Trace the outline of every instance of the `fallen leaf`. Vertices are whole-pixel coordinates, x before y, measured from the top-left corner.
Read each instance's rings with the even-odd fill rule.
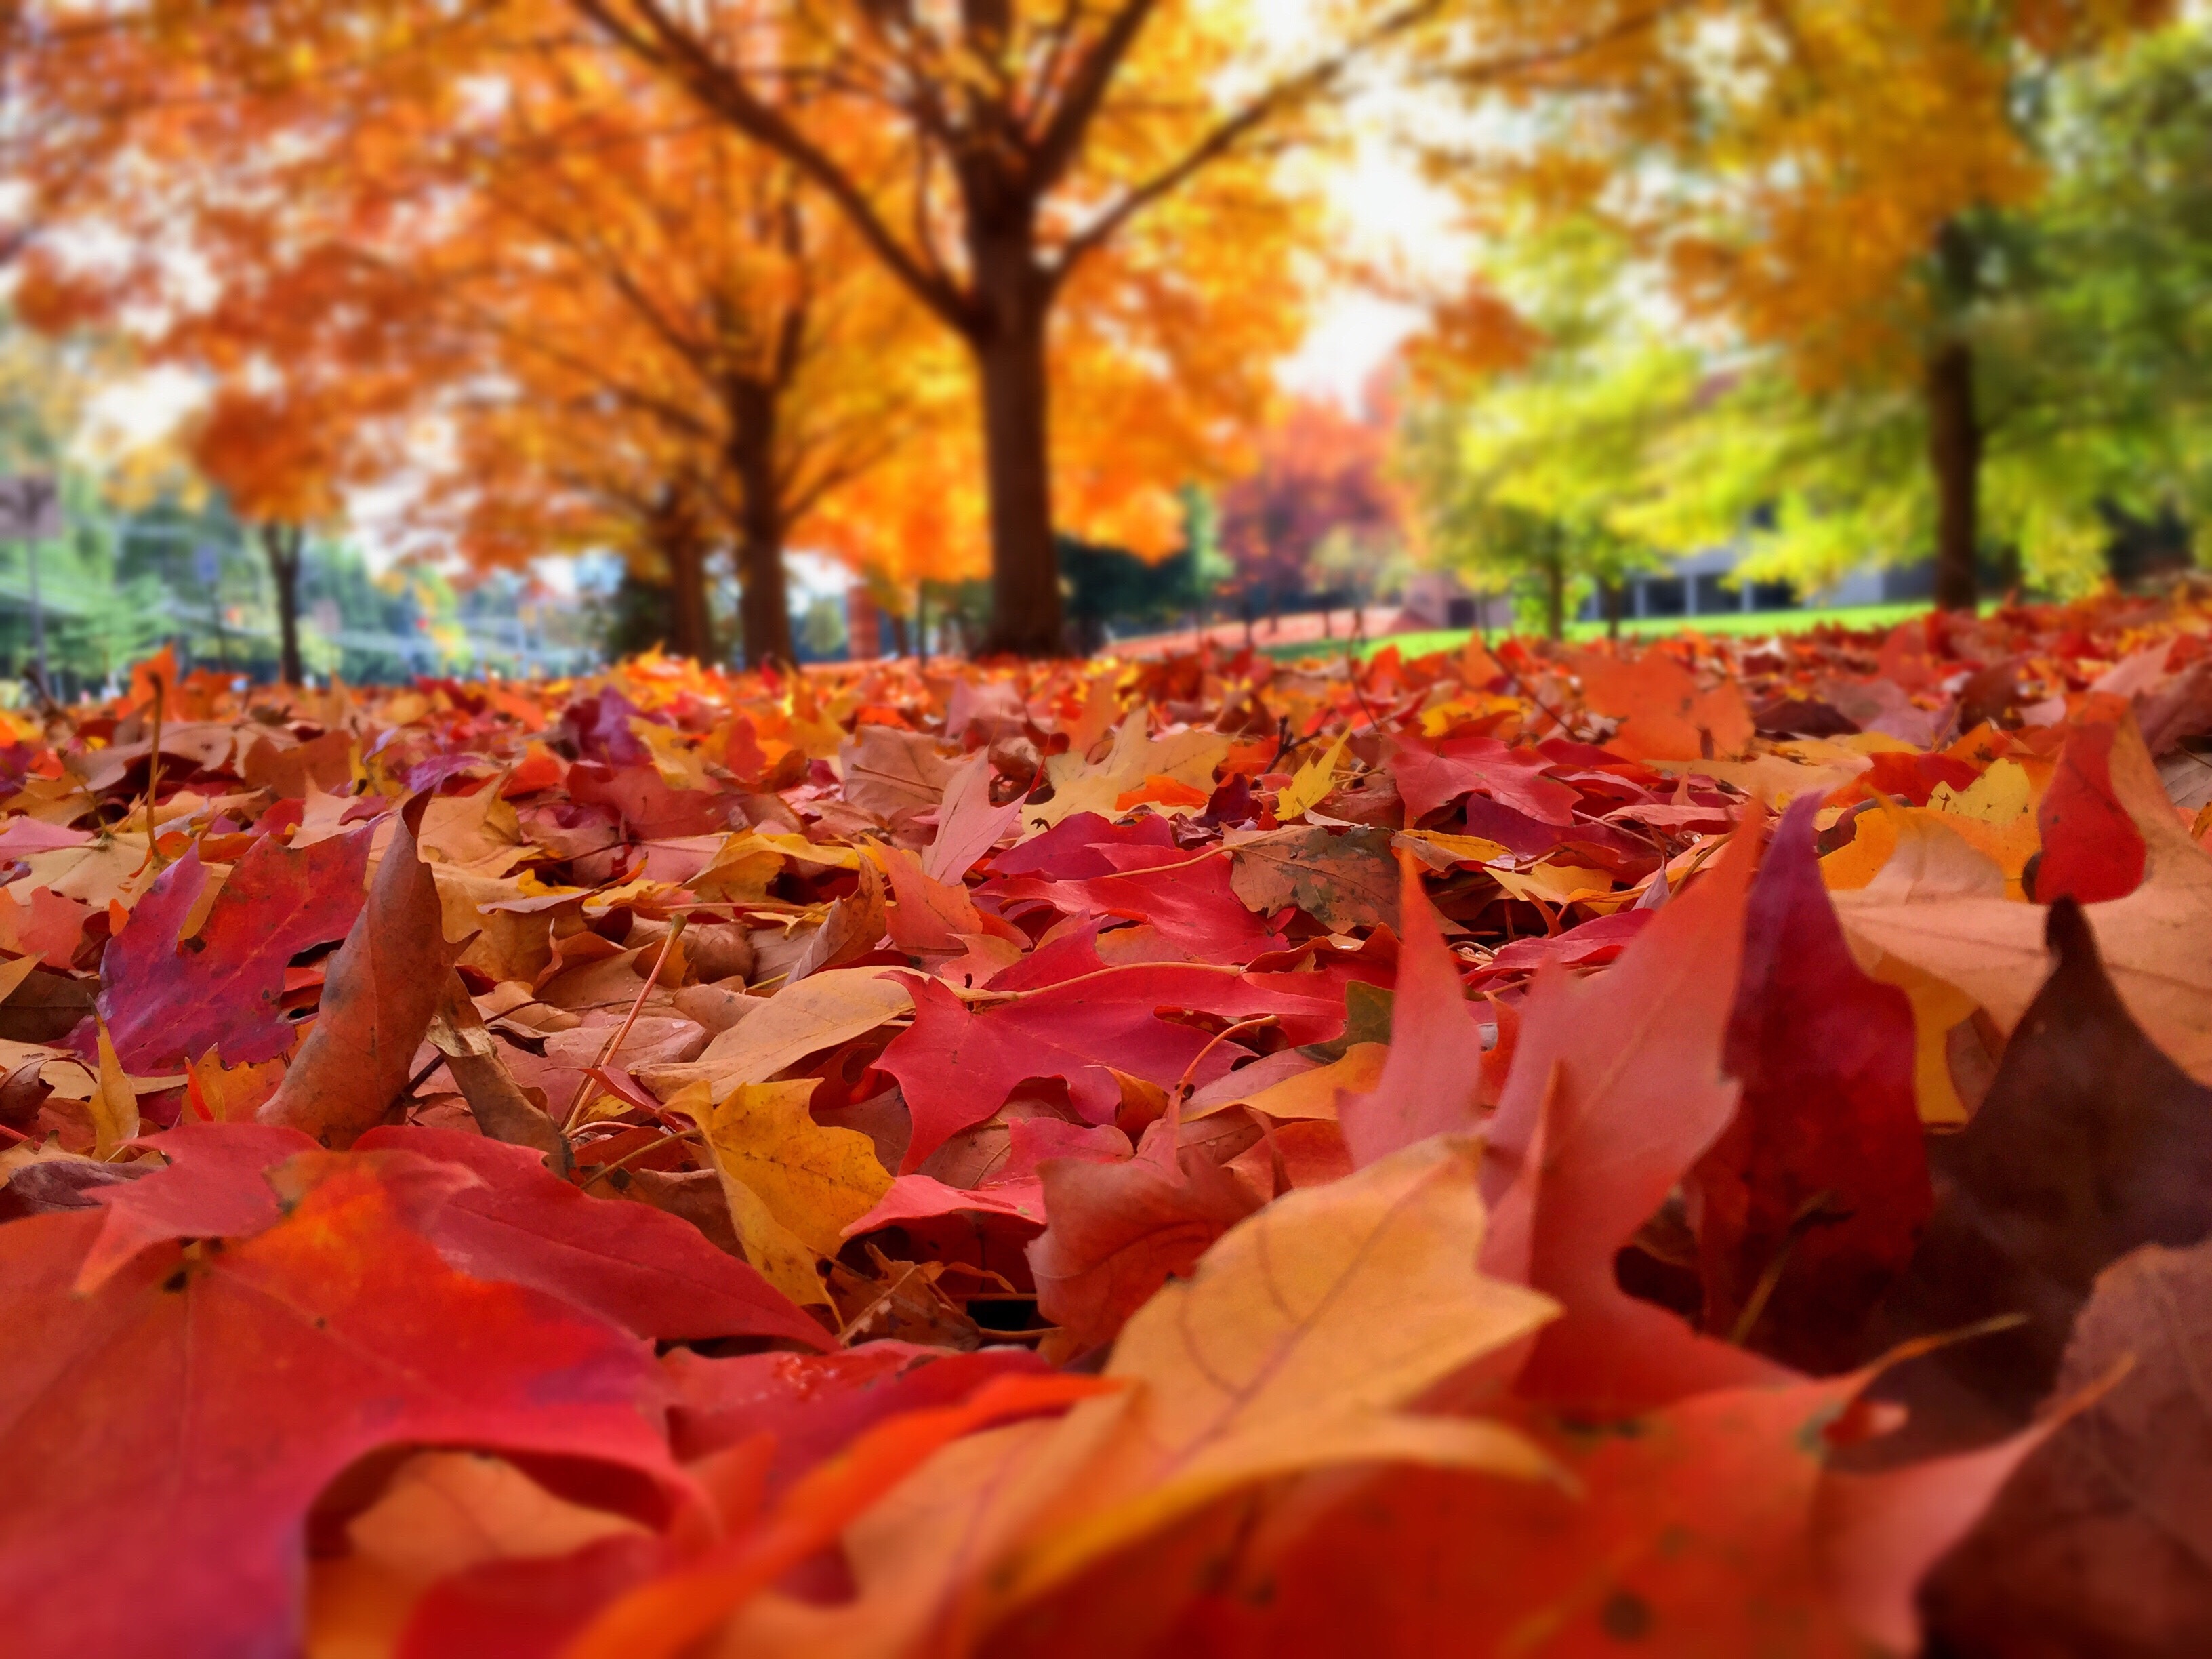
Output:
[[[2126,897],[2087,906],[2084,911],[2113,987],[2153,1042],[2200,1080],[2212,1080],[2212,856],[2175,819],[2131,725],[2118,727],[2109,759],[2114,789],[2148,848],[2143,879]],[[2040,908],[2002,899],[2002,873],[1983,859],[1981,884],[1968,890],[1957,850],[1916,878],[1889,879],[1889,869],[1906,856],[1902,840],[1897,855],[1876,881],[1837,904],[1848,932],[1863,947],[1887,952],[1962,990],[2008,1033],[2034,1000],[2047,968]]]
[[[1971,1463],[1930,1472],[1908,1536],[1840,1535],[1825,1432],[1866,1380],[1862,1376],[1820,1382],[1715,1390],[1617,1424],[1528,1414],[1512,1420],[1562,1471],[1556,1481],[1515,1480],[1459,1469],[1396,1468],[1358,1483],[1346,1493],[1299,1489],[1216,1528],[1186,1607],[1159,1634],[1160,1650],[1241,1657],[1371,1650],[1386,1653],[1771,1653],[1851,1659],[1878,1650],[1875,1626],[1967,1525],[2003,1473]],[[1131,1598],[1129,1583],[1102,1578],[1089,1605],[1096,1643],[1085,1644],[1081,1601],[1019,1652],[1112,1652],[1116,1590]]]
[[[318,1018],[276,1093],[258,1111],[258,1121],[300,1129],[325,1145],[343,1147],[383,1118],[409,1078],[414,1057],[445,988],[452,952],[441,931],[441,909],[434,878],[416,854],[414,831],[426,798],[418,796],[406,807],[374,878],[371,892],[328,970]]]
[[[672,1659],[783,1574],[831,1540],[872,1503],[941,1447],[981,1426],[1060,1407],[1100,1393],[1109,1385],[1083,1376],[1002,1375],[990,1379],[963,1402],[908,1411],[868,1428],[839,1458],[823,1464],[799,1480],[757,1523],[673,1572],[636,1589],[601,1612],[564,1651],[565,1659]]]
[[[1444,945],[1435,913],[1423,892],[1417,866],[1410,857],[1401,857],[1401,909],[1404,928],[1392,1006],[1389,1054],[1370,1091],[1340,1101],[1338,1114],[1355,1166],[1364,1166],[1419,1140],[1443,1133],[1463,1133],[1473,1127],[1480,1091],[1482,1045],[1477,1022],[1467,1002],[1457,962]]]
[[[2139,886],[2144,876],[2147,851],[2143,836],[2115,793],[2112,766],[2118,719],[2125,718],[2124,707],[2101,709],[2094,698],[2071,729],[2037,813],[2041,849],[2034,865],[2033,897],[2046,905],[2064,896],[2087,905],[2122,898]],[[2094,718],[2101,712],[2111,712],[2112,719]]]
[[[914,998],[904,982],[874,968],[822,971],[778,992],[764,1006],[714,1037],[696,1061],[639,1067],[640,1079],[665,1098],[696,1082],[718,1097],[743,1084],[766,1082],[813,1054],[832,1048],[874,1030],[914,1006]]]
[[[726,1190],[732,1184],[749,1188],[781,1226],[820,1256],[836,1255],[849,1224],[870,1212],[892,1185],[867,1137],[852,1130],[822,1126],[809,1115],[806,1103],[819,1085],[812,1079],[791,1082],[742,1084],[706,1111],[702,1125]]]
[[[1988,1097],[1966,1128],[1929,1142],[1936,1206],[1906,1274],[1892,1291],[1872,1341],[1879,1344],[1966,1328],[1996,1318],[2020,1319],[2011,1327],[1942,1346],[1899,1365],[1885,1387],[1913,1407],[1912,1432],[1936,1447],[1970,1442],[2017,1426],[2050,1389],[2077,1313],[2104,1269],[2142,1245],[2191,1246],[2212,1233],[2212,1091],[2185,1073],[2130,1018],[2102,967],[2081,907],[2064,899],[2046,912],[2056,967],[2013,1036]]]
[[[358,1159],[331,1164],[309,1154],[292,1212],[266,1231],[221,1249],[169,1243],[143,1250],[88,1297],[70,1291],[101,1217],[78,1212],[40,1217],[0,1228],[0,1320],[13,1334],[0,1376],[0,1466],[11,1501],[0,1508],[0,1584],[12,1609],[10,1641],[26,1653],[276,1653],[297,1641],[305,1516],[318,1492],[360,1457],[389,1445],[483,1445],[617,1463],[674,1486],[680,1479],[641,1407],[652,1394],[653,1365],[644,1345],[535,1291],[473,1279],[448,1267],[405,1218],[453,1189],[444,1165],[382,1171]],[[145,1528],[159,1533],[165,1548],[118,1551],[114,1542]]]
[[[1319,827],[1231,837],[1228,842],[1232,862],[1231,885],[1237,898],[1253,911],[1269,912],[1296,905],[1333,932],[1347,933],[1358,927],[1399,927],[1398,878],[1390,859],[1391,836],[1388,830],[1364,827],[1340,832]]]
[[[1180,1114],[1172,1104],[1167,1115],[1147,1127],[1133,1157],[1118,1163],[1057,1158],[1038,1165],[1048,1225],[1026,1250],[1037,1287],[1039,1313],[1085,1346],[1110,1341],[1127,1318],[1169,1279],[1188,1273],[1218,1237],[1260,1206],[1253,1193],[1200,1148],[1180,1145]]]
[[[1562,1317],[1540,1334],[1516,1385],[1534,1400],[1624,1413],[1648,1409],[1698,1392],[1773,1378],[1774,1366],[1691,1329],[1675,1316],[1620,1289],[1613,1259],[1729,1124],[1740,1092],[1723,1071],[1742,953],[1745,898],[1762,822],[1751,812],[1709,873],[1662,908],[1605,975],[1577,983],[1556,968],[1541,971],[1524,1005],[1512,1070],[1487,1133],[1485,1188],[1496,1214],[1486,1241],[1485,1271],[1524,1283],[1562,1304]]]
[[[939,806],[956,772],[953,764],[944,757],[934,741],[925,734],[879,725],[860,726],[852,738],[840,745],[839,757],[844,799],[888,821],[901,812],[913,812]]]
[[[1147,736],[1147,716],[1141,708],[1121,721],[1109,754],[1095,766],[1074,750],[1047,759],[1044,774],[1054,792],[1049,800],[1024,804],[1021,820],[1024,829],[1050,828],[1079,813],[1096,813],[1109,819],[1118,815],[1117,799],[1125,793],[1143,790],[1149,776],[1186,787],[1197,796],[1196,806],[1203,806],[1213,786],[1215,768],[1229,750],[1228,740],[1213,732],[1193,730],[1155,739]],[[1195,811],[1192,805],[1168,803],[1159,809],[1170,816]]]
[[[298,952],[344,938],[362,908],[368,837],[357,833],[296,852],[268,837],[256,842],[224,881],[187,951],[179,950],[179,932],[203,894],[206,876],[196,847],[161,872],[134,908],[131,927],[109,943],[103,956],[100,1009],[125,1066],[143,1074],[168,1070],[219,1049],[226,1064],[266,1062],[290,1048],[295,1031],[279,1012],[286,965]],[[82,1033],[82,1053],[91,1054],[89,1028]]]
[[[1407,736],[1399,739],[1388,764],[1405,804],[1407,827],[1416,828],[1423,818],[1474,792],[1544,823],[1563,826],[1571,823],[1580,797],[1571,787],[1543,775],[1553,763],[1536,751],[1516,750],[1493,738],[1477,737],[1452,739],[1434,745]]]
[[[1591,708],[1624,720],[1607,746],[1620,756],[1643,760],[1692,760],[1738,755],[1749,746],[1754,732],[1748,709],[1735,684],[1725,683],[1712,691],[1702,690],[1694,676],[1662,649],[1648,649],[1633,661],[1589,654],[1570,659],[1571,668],[1583,682],[1584,699]]]
[[[591,1196],[548,1173],[531,1151],[453,1131],[410,1126],[379,1127],[356,1142],[358,1151],[400,1151],[460,1166],[477,1176],[481,1184],[461,1190],[421,1226],[450,1265],[477,1277],[533,1286],[642,1336],[661,1341],[737,1337],[775,1339],[817,1349],[830,1345],[823,1328],[767,1285],[753,1270],[714,1247],[696,1228],[653,1207]]]
[[[1349,737],[1349,732],[1340,734],[1334,742],[1307,761],[1279,793],[1274,811],[1278,821],[1288,824],[1317,805],[1334,789],[1335,774]]]
[[[1911,1005],[1902,992],[1868,979],[1852,960],[1820,877],[1814,847],[1815,801],[1796,803],[1781,821],[1746,902],[1744,958],[1723,1064],[1742,1087],[1735,1117],[1685,1178],[1705,1286],[1704,1327],[1807,1370],[1831,1374],[1857,1362],[1860,1328],[1909,1259],[1932,1203],[1914,1087],[1915,1041]]]
[[[978,753],[956,769],[945,788],[935,836],[921,859],[923,870],[934,882],[958,883],[974,865],[1018,823],[1022,803],[1014,800],[999,807],[990,804],[990,788],[994,774],[987,753]]]
[[[2212,1648],[2212,1407],[2203,1381],[2212,1365],[2212,1243],[2179,1249],[2145,1246],[2104,1269],[2077,1319],[2054,1386],[2059,1400],[2112,1380],[2117,1368],[2128,1367],[2100,1397],[2063,1424],[2029,1460],[1937,1576],[1929,1594],[1932,1632],[1960,1652],[1995,1652],[2044,1659],[2082,1654],[2179,1655]]]
[[[948,988],[932,981],[914,987],[915,1024],[889,1045],[878,1064],[901,1082],[915,1131],[898,1174],[913,1174],[950,1136],[994,1115],[1017,1085],[1030,1078],[1064,1078],[1079,1115],[1091,1122],[1110,1121],[1122,1096],[1115,1070],[1168,1087],[1195,1065],[1201,1083],[1226,1070],[1237,1050],[1191,1027],[1159,1019],[1157,1010],[1178,1004],[1242,1014],[1263,1002],[1238,983],[1238,976],[1164,964],[1140,964],[1039,989],[1012,1003],[971,1010]]]
[[[989,1573],[987,1626],[1111,1550],[1238,1486],[1301,1469],[1376,1459],[1482,1468],[1528,1480],[1547,1475],[1550,1461],[1513,1430],[1492,1423],[1412,1414],[1405,1408],[1444,1376],[1535,1330],[1554,1310],[1545,1297],[1481,1275],[1474,1266],[1483,1228],[1474,1143],[1446,1137],[1419,1143],[1337,1184],[1292,1192],[1223,1237],[1188,1281],[1172,1282],[1129,1320],[1105,1374],[1133,1385],[1125,1395],[1079,1407],[1054,1438],[1081,1455],[1080,1477],[1066,1489],[1072,1513],[1042,1523]],[[1049,1470],[1062,1452],[1040,1449],[1035,1467]]]

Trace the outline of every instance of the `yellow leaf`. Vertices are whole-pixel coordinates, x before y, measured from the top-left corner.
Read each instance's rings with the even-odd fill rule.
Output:
[[[1508,857],[1509,849],[1503,845],[1482,837],[1422,830],[1405,830],[1394,835],[1393,847],[1413,842],[1415,852],[1431,863],[1437,863],[1437,859],[1428,855],[1432,853],[1449,863],[1487,864]]]
[[[1146,735],[1146,712],[1139,708],[1121,724],[1110,752],[1095,766],[1073,750],[1049,757],[1045,768],[1054,793],[1050,801],[1024,805],[1021,823],[1025,833],[1053,826],[1080,811],[1094,811],[1110,820],[1120,816],[1115,802],[1121,795],[1140,789],[1149,777],[1162,776],[1203,793],[1213,789],[1213,770],[1230,749],[1228,739],[1211,731],[1189,731],[1155,740]],[[1155,805],[1152,810],[1173,816],[1198,810],[1189,806]]]
[[[912,1007],[912,998],[905,985],[874,967],[819,971],[781,991],[740,1024],[718,1034],[696,1061],[640,1069],[639,1077],[665,1099],[672,1090],[702,1081],[718,1097],[739,1084],[767,1081],[808,1055],[860,1036]]]
[[[1902,989],[1909,999],[1916,1028],[1915,1087],[1917,1109],[1923,1122],[1951,1129],[1964,1126],[1970,1115],[1952,1074],[1949,1053],[1950,1033],[1975,1012],[1973,998],[1901,958],[1884,955],[1868,970],[1874,978]]]
[[[742,1084],[711,1108],[702,1126],[726,1188],[737,1183],[750,1189],[782,1227],[819,1255],[832,1255],[842,1246],[844,1228],[875,1206],[892,1184],[869,1139],[855,1131],[817,1124],[806,1106],[820,1080],[807,1079],[780,1083]]]
[[[1280,791],[1275,810],[1278,821],[1287,823],[1300,817],[1326,797],[1334,785],[1335,769],[1350,736],[1348,732],[1342,733],[1325,752],[1303,766],[1294,776],[1291,783]]]
[[[1125,1394],[1079,1405],[1031,1464],[1040,1479],[1064,1482],[1041,1522],[988,1577],[1000,1613],[1062,1581],[1090,1562],[1239,1486],[1305,1468],[1357,1461],[1407,1461],[1541,1479],[1552,1467],[1539,1448],[1504,1425],[1468,1419],[1407,1415],[1402,1408],[1475,1358],[1526,1336],[1557,1314],[1548,1298],[1476,1270],[1485,1215],[1477,1187],[1480,1142],[1443,1136],[1412,1146],[1342,1181],[1288,1194],[1222,1237],[1188,1281],[1170,1281],[1128,1322],[1106,1373],[1137,1384]]]
[[[1612,890],[1611,877],[1605,872],[1576,866],[1544,864],[1521,873],[1493,867],[1489,873],[1510,896],[1525,900],[1535,900],[1552,904],[1608,896]]]
[[[2008,757],[1995,762],[1963,792],[1956,791],[1948,783],[1938,782],[1930,793],[1929,805],[1932,810],[2000,826],[2008,824],[2030,810],[2034,793],[2026,769],[2016,760]]]
[[[705,789],[710,785],[696,740],[678,728],[637,716],[630,716],[628,722],[631,732],[647,746],[653,765],[663,781],[673,789]]]
[[[817,1267],[817,1255],[777,1221],[764,1202],[745,1185],[723,1174],[722,1186],[732,1223],[746,1261],[782,1294],[799,1305],[830,1305],[830,1300]]]
[[[119,1060],[103,1019],[97,1024],[98,1062],[95,1085],[88,1104],[95,1136],[94,1155],[104,1160],[109,1158],[139,1133],[140,1121],[136,1092]]]
[[[1240,1103],[1275,1119],[1334,1119],[1337,1115],[1336,1100],[1340,1091],[1370,1093],[1376,1087],[1389,1050],[1385,1043],[1363,1042],[1352,1044],[1339,1060],[1283,1079],[1248,1094],[1217,1097],[1201,1108],[1185,1110],[1184,1118],[1188,1122]]]
[[[2014,759],[1997,760],[1964,792],[1956,792],[1939,782],[1931,793],[1928,811],[1941,816],[1956,834],[1996,864],[2006,876],[2008,897],[2024,900],[2023,872],[2040,847],[2040,830],[2036,811],[2038,791],[2027,769]]]

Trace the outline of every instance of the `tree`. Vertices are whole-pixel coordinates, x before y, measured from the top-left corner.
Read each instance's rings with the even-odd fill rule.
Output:
[[[361,413],[305,404],[302,380],[288,382],[290,397],[272,390],[257,396],[234,384],[220,388],[192,433],[189,450],[197,470],[224,491],[234,513],[255,525],[275,593],[279,638],[279,674],[284,685],[305,684],[299,635],[301,556],[308,526],[331,520],[340,507],[337,483],[343,467],[331,439],[345,419]],[[362,384],[341,378],[323,386],[337,396]]]
[[[1626,282],[1626,247],[1599,226],[1573,222],[1529,234],[1495,272],[1492,298],[1516,323],[1476,349],[1468,340],[1422,356],[1424,393],[1405,425],[1405,462],[1422,502],[1431,555],[1474,575],[1480,586],[1530,580],[1538,589],[1547,633],[1560,638],[1574,589],[1594,583],[1607,602],[1607,621],[1617,625],[1619,586],[1626,575],[1658,562],[1662,549],[1696,544],[1653,532],[1653,507],[1668,497],[1676,462],[1669,447],[1711,384],[1705,353],[1660,337]]]
[[[1259,470],[1222,492],[1219,538],[1234,564],[1248,614],[1259,604],[1279,608],[1283,598],[1304,596],[1320,573],[1315,562],[1332,537],[1348,538],[1367,556],[1380,558],[1382,545],[1401,539],[1407,519],[1401,489],[1390,472],[1391,410],[1378,394],[1356,418],[1331,398],[1301,398],[1261,437]]]
[[[2064,68],[2046,87],[2035,137],[2049,172],[2037,202],[2002,215],[1972,215],[1985,269],[1981,299],[1960,325],[1973,361],[1981,580],[2017,581],[2008,566],[2045,590],[2079,593],[2100,580],[2115,520],[2149,521],[2212,509],[2205,367],[2212,359],[2212,197],[2194,160],[2212,138],[2212,38],[2192,27],[2169,30]],[[1902,561],[1929,545],[1938,524],[1941,477],[1928,463],[1930,421],[1923,390],[1902,374],[1808,386],[1794,352],[1781,344],[1705,352],[1696,395],[1676,406],[1620,519],[1629,532],[1661,546],[1685,547],[1743,536],[1751,546],[1745,572],[1818,588],[1876,558]],[[1627,477],[1580,434],[1559,447],[1597,472]]]
[[[667,89],[593,44],[518,33],[531,20],[514,9],[440,34],[434,60],[405,51],[370,64],[325,37],[353,95],[333,107],[310,19],[301,54],[272,61],[254,52],[251,18],[212,15],[185,27],[113,27],[36,56],[32,83],[58,137],[33,155],[50,226],[69,216],[139,232],[138,257],[123,270],[76,267],[52,235],[34,253],[32,286],[55,321],[160,296],[164,325],[149,349],[240,387],[242,403],[356,400],[357,419],[295,422],[271,458],[318,434],[334,476],[430,475],[414,521],[453,532],[479,561],[503,564],[598,540],[653,566],[672,597],[669,641],[690,655],[713,654],[708,574],[720,548],[735,549],[746,653],[755,663],[792,655],[782,548],[826,502],[931,421],[947,376],[918,370],[938,338],[901,290],[851,249],[853,234],[782,161],[672,107]],[[210,303],[175,282],[179,227],[186,232]],[[96,67],[135,95],[111,101],[89,76]],[[268,475],[275,463],[232,447],[246,473]]]
[[[569,0],[570,7],[731,127],[799,166],[843,210],[872,253],[968,348],[978,380],[992,545],[994,647],[1033,654],[1060,648],[1060,594],[1054,550],[1055,433],[1050,337],[1054,317],[1111,286],[1097,268],[1127,256],[1133,269],[1167,267],[1127,249],[1163,232],[1156,210],[1182,206],[1182,231],[1239,197],[1255,199],[1279,188],[1273,151],[1315,131],[1328,99],[1381,49],[1421,40],[1471,83],[1488,83],[1644,35],[1670,4],[1534,5],[1448,0],[1351,0],[1322,9],[1310,53],[1270,73],[1237,6],[1126,0],[1088,6],[1038,0],[974,0],[954,9],[902,0],[844,0],[805,8],[642,0]],[[1280,285],[1281,274],[1232,242],[1222,255],[1240,275],[1235,304],[1248,307]],[[1469,62],[1462,44],[1472,38],[1485,54]]]
[[[1641,76],[1601,76],[1551,106],[1547,142],[1528,145],[1482,177],[1486,188],[1503,173],[1553,209],[1607,212],[1660,256],[1692,315],[1727,322],[1753,345],[1778,348],[1808,395],[1856,398],[1906,385],[1917,393],[1932,498],[1938,603],[1953,608],[1973,605],[1983,529],[1982,479],[1988,441],[1979,334],[2007,298],[2008,224],[2035,201],[2045,173],[2032,115],[2058,68],[2161,20],[2172,9],[2161,0],[2081,0],[1957,8],[1896,0],[1851,6],[1763,1],[1720,9],[1709,28],[1674,32]]]

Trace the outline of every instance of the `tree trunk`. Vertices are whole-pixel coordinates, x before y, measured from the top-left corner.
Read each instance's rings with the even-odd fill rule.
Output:
[[[1625,585],[1617,580],[1606,580],[1599,585],[1608,641],[1618,641],[1624,606]]]
[[[280,635],[280,678],[284,684],[295,687],[305,684],[299,644],[299,603],[298,585],[305,530],[297,525],[264,523],[259,532],[276,591]]]
[[[757,671],[772,663],[795,661],[783,551],[783,514],[775,459],[775,398],[773,390],[757,382],[742,381],[732,392],[731,459],[741,493],[741,519],[738,550],[742,637],[746,667]]]
[[[706,569],[708,552],[702,526],[687,513],[673,527],[662,550],[670,570],[670,651],[702,663],[711,661],[714,654]]]
[[[981,331],[972,340],[983,402],[987,495],[991,524],[993,621],[984,649],[1034,658],[1061,653],[1063,617],[1051,500],[1047,342],[1050,293],[1036,270],[1033,225],[1024,223],[1011,233],[975,237],[975,270],[989,313]]]
[[[1935,599],[1943,610],[1973,611],[1978,599],[1978,485],[1983,441],[1976,398],[1974,356],[1971,345],[1955,338],[1939,346],[1928,360],[1926,385],[1930,457],[1937,497]]]
[[[1564,639],[1566,575],[1564,559],[1555,555],[1545,562],[1546,600],[1546,616],[1547,636],[1555,641]]]

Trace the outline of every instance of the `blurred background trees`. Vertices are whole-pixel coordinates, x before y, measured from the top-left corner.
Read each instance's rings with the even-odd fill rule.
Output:
[[[185,9],[35,0],[9,13],[4,257],[21,349],[68,363],[91,390],[41,407],[6,465],[65,473],[77,530],[49,550],[58,647],[80,684],[157,634],[253,672],[403,672],[435,662],[551,661],[575,633],[750,664],[923,643],[1043,652],[1212,617],[1266,642],[1290,616],[1389,599],[1416,570],[1449,569],[1466,592],[1514,592],[1531,626],[1619,618],[1629,586],[1707,549],[1732,550],[1726,580],[1816,596],[1869,565],[1917,568],[1946,605],[2027,584],[2060,592],[2186,557],[2202,514],[2212,57],[2203,27],[2154,0],[1314,0],[1296,19],[1225,0],[781,4],[776,0],[499,0],[456,11],[407,0],[264,0]],[[1378,144],[1423,168],[1454,258],[1419,274],[1383,269],[1345,241],[1347,182]],[[1334,392],[1284,378],[1320,307],[1375,283],[1403,311],[1405,349]],[[139,386],[183,418],[135,449],[90,437],[103,388]],[[0,549],[0,613],[20,580]]]

